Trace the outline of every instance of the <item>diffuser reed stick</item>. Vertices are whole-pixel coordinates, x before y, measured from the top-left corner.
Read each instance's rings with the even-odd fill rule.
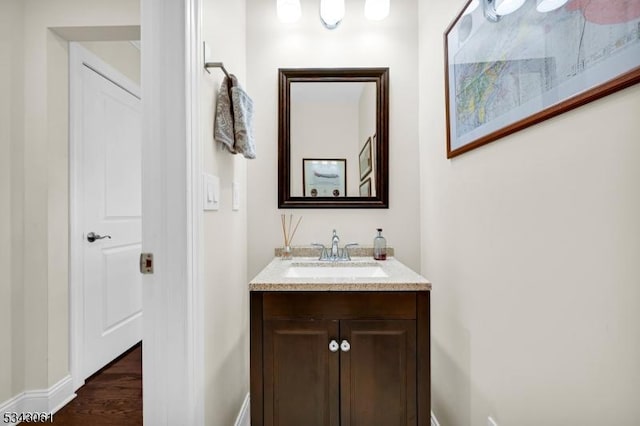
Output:
[[[281,214],[281,221],[284,239],[284,245],[287,246],[289,245],[288,242],[287,234],[285,224],[286,219],[284,214]]]
[[[299,225],[302,218],[301,216],[300,216],[297,222],[295,227],[294,228],[293,232],[290,236],[291,241],[292,240],[297,230]]]
[[[281,214],[281,224],[283,233],[284,241],[284,245],[283,258],[291,258],[291,248],[290,246],[293,239],[301,221],[302,217],[299,217],[295,226],[292,232],[293,220],[293,216],[291,213],[287,222],[286,214]]]

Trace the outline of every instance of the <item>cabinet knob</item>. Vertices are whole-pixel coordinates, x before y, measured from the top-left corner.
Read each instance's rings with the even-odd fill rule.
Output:
[[[348,352],[350,349],[350,345],[348,341],[347,340],[343,340],[340,345],[340,349],[344,352]]]
[[[339,348],[339,346],[336,340],[332,340],[329,344],[329,350],[332,352],[337,352]]]

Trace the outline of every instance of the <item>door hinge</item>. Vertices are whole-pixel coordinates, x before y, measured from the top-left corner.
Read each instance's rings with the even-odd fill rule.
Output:
[[[153,253],[141,253],[140,258],[140,272],[143,274],[153,274],[154,270],[153,255]]]

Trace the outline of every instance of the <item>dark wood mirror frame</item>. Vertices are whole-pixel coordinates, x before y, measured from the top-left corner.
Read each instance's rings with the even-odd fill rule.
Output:
[[[389,160],[388,156],[389,150],[388,124],[389,114],[389,68],[318,68],[314,69],[279,69],[279,122],[278,145],[278,208],[388,208],[389,190],[388,180]],[[369,197],[360,197],[350,196],[337,198],[331,197],[320,197],[314,198],[298,196],[291,196],[291,175],[290,162],[291,158],[290,121],[291,85],[295,82],[376,82],[376,128],[377,140],[375,156],[376,165],[374,170],[375,176],[375,196]]]

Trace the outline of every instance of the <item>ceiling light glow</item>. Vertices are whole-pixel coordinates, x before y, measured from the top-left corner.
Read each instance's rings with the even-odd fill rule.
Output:
[[[345,13],[345,5],[344,0],[320,0],[320,17],[322,22],[326,28],[331,29],[335,29],[340,23],[344,17]]]
[[[557,9],[565,5],[568,0],[537,0],[536,8],[538,12],[544,13],[552,11]]]
[[[494,5],[495,10],[496,14],[502,16],[510,14],[514,12],[520,8],[525,2],[525,0],[495,0]]]
[[[301,16],[301,7],[300,0],[277,0],[277,14],[280,21],[284,23],[293,23],[297,21]]]
[[[382,20],[386,18],[389,14],[390,10],[390,0],[366,0],[364,10],[365,17],[370,20]]]

